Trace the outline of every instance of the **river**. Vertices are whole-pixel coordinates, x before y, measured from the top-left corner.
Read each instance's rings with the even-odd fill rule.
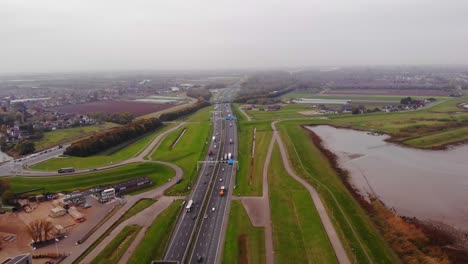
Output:
[[[347,129],[339,129],[329,126],[309,126],[308,128],[322,138],[325,147],[337,155],[340,166],[350,172],[351,183],[360,190],[362,194],[374,193],[378,197],[390,208],[394,208],[399,215],[413,216],[423,220],[431,220],[444,223],[463,230],[468,230],[468,144],[444,151],[421,150],[404,147],[384,141],[389,135],[373,135],[369,133]]]

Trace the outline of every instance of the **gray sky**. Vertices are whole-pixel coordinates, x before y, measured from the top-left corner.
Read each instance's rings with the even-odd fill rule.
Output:
[[[468,64],[468,0],[285,0],[281,1],[267,0],[231,1],[217,0],[60,0],[0,0],[0,72],[97,70],[182,69],[208,69],[227,68],[365,64]]]

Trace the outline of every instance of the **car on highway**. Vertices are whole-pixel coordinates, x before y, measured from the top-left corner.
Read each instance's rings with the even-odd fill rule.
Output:
[[[212,209],[213,213],[215,211],[215,207],[213,207]]]
[[[219,181],[222,182],[224,180],[221,178],[219,178]]]

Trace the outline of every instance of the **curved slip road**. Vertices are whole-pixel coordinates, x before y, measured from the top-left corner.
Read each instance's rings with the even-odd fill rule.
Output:
[[[114,168],[130,164],[130,163],[143,162],[147,161],[144,158],[154,152],[165,137],[169,134],[175,131],[181,127],[186,124],[186,122],[182,122],[177,125],[171,128],[155,137],[145,148],[132,158],[125,160],[115,164],[103,166],[95,169],[100,171]],[[78,170],[73,173],[68,173],[60,174],[56,172],[48,171],[39,171],[27,170],[21,169],[23,170],[18,171],[19,175],[17,176],[38,177],[65,176],[74,176],[84,174],[82,173],[95,172],[88,169],[84,169]],[[156,162],[169,166],[170,163]]]
[[[294,172],[289,163],[287,153],[281,138],[275,126],[278,121],[272,122],[273,135],[272,140],[267,156],[271,156],[273,142],[277,140],[279,147],[284,167],[290,176],[303,185],[309,192],[311,196],[321,220],[330,242],[335,252],[335,254],[340,264],[346,264],[351,263],[345,250],[340,240],[324,206],[316,190],[306,181],[300,177]]]

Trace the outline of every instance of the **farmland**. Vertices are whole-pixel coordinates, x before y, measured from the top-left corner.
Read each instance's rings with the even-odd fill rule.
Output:
[[[98,101],[100,102],[95,102],[80,104],[66,105],[52,108],[52,110],[58,111],[66,113],[81,114],[100,112],[110,114],[115,113],[126,112],[130,112],[136,117],[145,115],[173,107],[175,105],[169,104],[159,104],[143,102],[129,101]]]

